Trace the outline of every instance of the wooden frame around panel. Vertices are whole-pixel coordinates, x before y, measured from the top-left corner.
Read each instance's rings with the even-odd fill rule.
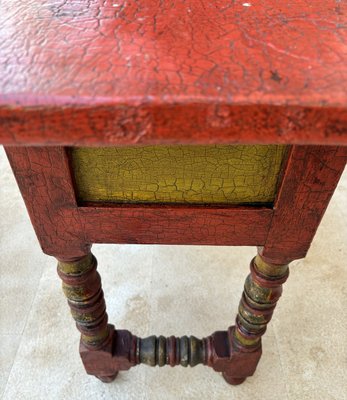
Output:
[[[92,243],[136,243],[222,245],[255,245],[264,247],[263,256],[268,256],[280,262],[304,257],[345,164],[347,150],[343,147],[331,146],[292,146],[290,149],[274,208],[235,206],[205,206],[131,205],[77,206],[66,147],[7,147],[6,150],[30,215],[34,227],[44,252],[62,259],[73,259],[83,255]]]

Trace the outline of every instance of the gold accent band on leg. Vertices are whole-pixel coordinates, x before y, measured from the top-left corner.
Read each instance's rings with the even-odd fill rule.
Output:
[[[267,263],[258,255],[252,260],[250,265],[251,273],[246,279],[244,290],[239,306],[239,310],[236,322],[236,327],[234,331],[234,338],[238,344],[244,347],[250,347],[255,346],[259,343],[261,336],[265,333],[267,325],[271,319],[276,304],[282,293],[282,285],[288,277],[289,271],[288,265],[274,265]]]
[[[107,323],[108,319],[106,312],[106,307],[103,294],[101,287],[101,278],[97,271],[97,259],[91,254],[89,254],[77,261],[71,262],[65,262],[59,261],[57,271],[63,282],[62,286],[64,293],[68,300],[72,315],[81,334],[81,340],[88,348],[98,348],[106,341],[109,335],[109,331]]]

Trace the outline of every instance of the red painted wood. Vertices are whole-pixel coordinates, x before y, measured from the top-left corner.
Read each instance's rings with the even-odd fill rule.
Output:
[[[261,251],[262,257],[270,263],[279,264],[284,264],[296,259],[305,257],[317,229],[336,187],[347,160],[347,147],[321,146],[294,146],[290,155],[276,202],[272,221],[264,247]]]
[[[86,255],[92,243],[147,243],[170,244],[242,245],[255,245],[264,244],[273,212],[270,208],[258,207],[228,207],[166,206],[162,205],[148,206],[131,205],[106,207],[101,206],[77,207],[66,151],[63,147],[7,147],[6,151],[28,210],[29,214],[42,248],[45,253],[63,260],[69,260]]]
[[[15,148],[5,148],[9,160],[28,211],[29,215],[42,249],[47,254],[53,255],[62,260],[72,260],[88,254],[90,247],[85,239],[85,235],[80,222],[72,184],[66,152],[62,147],[19,147]]]
[[[222,0],[148,1],[74,0],[27,0],[13,4],[9,0],[0,6],[0,143],[7,145],[38,145],[46,147],[6,147],[9,158],[43,251],[65,261],[75,261],[88,254],[92,242],[192,244],[259,245],[261,257],[269,263],[282,264],[305,255],[334,190],[347,158],[347,148],[332,145],[347,145],[347,3],[330,0],[261,0],[249,3]],[[76,202],[65,145],[174,144],[195,143],[279,143],[312,145],[293,147],[274,209],[243,207],[122,206],[79,206]],[[227,331],[217,332],[208,338],[206,364],[223,373],[229,383],[239,383],[254,372],[261,354],[261,348],[234,347],[232,328]],[[80,352],[88,372],[97,374],[103,381],[110,381],[118,371],[135,365],[135,337],[127,331],[114,331],[111,325],[109,339],[101,349],[91,351],[82,343]],[[97,320],[91,334],[105,328],[104,304],[99,279],[94,269],[82,276],[71,277],[61,274],[66,284],[96,291],[90,308],[73,306],[76,318],[88,312]],[[277,283],[271,278],[268,283],[260,275],[255,277],[267,287]],[[169,364],[174,364],[174,347],[170,345]],[[244,300],[242,306],[250,309]]]
[[[294,259],[304,257],[311,242],[347,160],[347,147],[301,146],[294,146],[289,159],[282,181],[281,189],[275,204],[275,209],[251,207],[219,207],[147,205],[108,206],[92,205],[82,207],[77,205],[66,152],[63,147],[40,147],[6,148],[7,152],[43,251],[60,259],[68,260],[80,257],[87,253],[92,243],[132,243],[234,245],[251,245],[266,246],[260,254],[271,263],[286,263]]]
[[[181,244],[204,245],[255,245],[265,243],[273,212],[270,208],[234,207],[229,207],[163,206],[155,206],[101,207],[85,207],[79,208],[79,216],[89,243],[131,243],[154,244]]]
[[[160,2],[156,0],[128,1],[95,0],[91,1],[27,0],[14,4],[10,0],[1,5],[0,30],[0,144],[76,144],[187,143],[298,143],[347,144],[347,38],[346,26],[347,3],[330,0],[259,0],[246,7],[243,2],[196,0]]]
[[[7,145],[76,145],[99,146],[140,144],[144,145],[167,144],[271,144],[276,143],[299,144],[347,144],[347,113],[344,108],[298,107],[285,106],[216,104],[214,99],[206,104],[193,103],[181,104],[153,104],[133,107],[130,103],[122,106],[109,104],[101,106],[92,105],[94,99],[90,99],[91,105],[52,107],[48,106],[32,107],[0,106],[0,143]]]

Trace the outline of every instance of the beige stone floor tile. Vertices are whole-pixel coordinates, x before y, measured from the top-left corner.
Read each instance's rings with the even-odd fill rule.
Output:
[[[256,253],[256,247],[182,246],[178,247],[172,246],[158,246],[155,251],[153,261],[153,272],[151,290],[153,296],[151,322],[151,333],[167,335],[177,335],[192,334],[199,337],[207,336],[217,330],[224,330],[234,322],[242,292],[245,279],[249,272],[250,261]],[[272,328],[269,327],[268,335],[272,335]]]
[[[0,334],[22,334],[26,321],[27,317],[36,294],[37,286],[41,276],[43,267],[47,262],[47,258],[42,255],[35,257],[30,256],[31,250],[25,244],[21,250],[2,253],[0,265],[0,291],[1,295],[0,310]],[[38,247],[37,241],[34,247]],[[21,242],[16,245],[19,247]]]
[[[345,289],[341,289],[346,283],[346,272],[341,271],[338,264],[333,262],[320,265],[309,260],[298,262],[292,267],[291,280],[288,284],[277,314],[278,322],[274,325],[285,379],[287,383],[288,397],[292,400],[300,399],[315,400],[345,400],[347,391],[346,324],[346,298]],[[341,278],[344,273],[344,282]]]
[[[92,250],[98,260],[98,270],[102,278],[103,289],[107,305],[107,310],[109,317],[109,321],[115,325],[120,329],[127,329],[140,336],[148,335],[149,331],[149,323],[151,303],[150,283],[152,272],[153,246],[145,245],[95,245]]]
[[[0,335],[0,397],[1,397],[6,385],[16,354],[20,343],[21,337],[20,335]]]

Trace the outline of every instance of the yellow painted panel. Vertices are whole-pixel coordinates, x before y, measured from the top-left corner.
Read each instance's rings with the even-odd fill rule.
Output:
[[[72,162],[78,198],[82,201],[96,201],[124,203],[144,203],[223,204],[268,203],[273,202],[276,192],[278,178],[286,147],[277,145],[216,145],[198,146],[179,145],[175,146],[149,146],[94,148],[72,148]]]

